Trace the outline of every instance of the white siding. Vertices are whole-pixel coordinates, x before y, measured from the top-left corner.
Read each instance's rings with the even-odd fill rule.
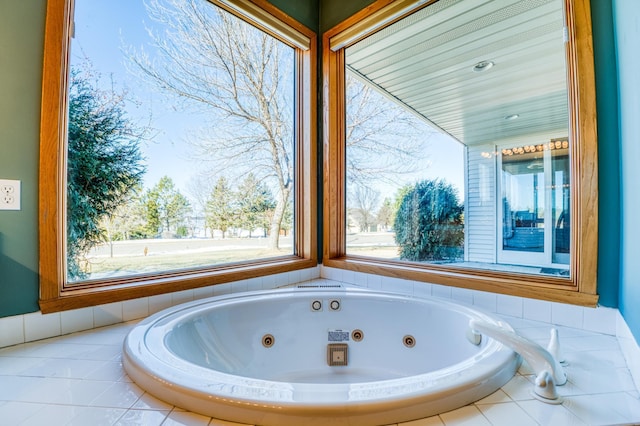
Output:
[[[496,228],[497,224],[496,197],[496,169],[495,146],[491,145],[482,146],[468,146],[466,155],[467,161],[466,168],[465,225],[465,260],[472,262],[481,262],[496,263]]]

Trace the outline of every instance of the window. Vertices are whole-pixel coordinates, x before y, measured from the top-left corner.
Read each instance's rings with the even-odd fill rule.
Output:
[[[325,208],[323,264],[330,266],[455,286],[588,305],[596,304],[597,220],[596,136],[593,67],[588,1],[490,2],[477,7],[474,2],[463,0],[442,0],[426,2],[411,1],[377,2],[324,34],[325,118]]]
[[[315,35],[272,6],[232,0],[210,2],[206,0],[97,3],[85,0],[57,0],[48,2],[46,30],[41,139],[40,196],[41,310],[48,312],[128,299],[314,266],[317,262],[315,235],[315,69]]]

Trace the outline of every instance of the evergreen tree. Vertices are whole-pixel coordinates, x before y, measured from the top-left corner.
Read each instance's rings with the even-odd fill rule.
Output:
[[[167,176],[163,176],[155,186],[147,192],[146,196],[147,216],[147,222],[151,230],[155,227],[157,233],[167,233],[184,234],[184,231],[178,232],[181,227],[185,224],[187,215],[190,211],[190,205],[188,199],[176,188],[172,179]]]
[[[67,188],[67,271],[69,280],[86,278],[86,272],[81,266],[84,257],[91,248],[104,241],[104,230],[99,224],[105,219],[127,200],[131,190],[141,183],[145,171],[139,146],[142,131],[136,128],[124,111],[124,95],[100,90],[91,84],[88,77],[77,70],[72,70],[70,74],[68,109]]]
[[[253,173],[249,173],[242,183],[238,186],[237,197],[239,212],[239,226],[248,230],[250,237],[252,231],[259,227],[265,227],[269,226],[269,214],[275,208],[276,203],[270,190],[264,183],[259,181]]]
[[[394,223],[396,243],[400,246],[400,258],[412,261],[425,261],[454,260],[460,258],[463,250],[464,235],[463,224],[463,208],[458,199],[457,191],[454,187],[442,180],[426,180],[417,183],[402,199]]]
[[[380,208],[377,213],[377,221],[384,231],[389,230],[395,219],[396,210],[395,209],[392,202],[389,198],[385,198]]]
[[[206,223],[213,233],[214,230],[221,230],[224,239],[229,228],[235,225],[235,219],[237,215],[237,211],[234,204],[233,195],[229,183],[225,177],[220,177],[216,183],[210,195],[206,208]]]

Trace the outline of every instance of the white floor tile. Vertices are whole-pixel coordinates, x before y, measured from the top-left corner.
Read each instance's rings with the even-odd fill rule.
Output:
[[[517,375],[506,384],[502,389],[513,401],[528,400],[533,399],[533,396],[531,395],[531,391],[533,387],[533,383],[524,376]]]
[[[590,394],[605,393],[619,391],[630,391],[636,388],[630,373],[627,368],[605,369],[599,369],[595,368],[589,371],[585,371],[584,374],[575,374],[569,379],[576,387],[584,391],[585,394]]]
[[[114,426],[136,426],[140,425],[149,426],[160,426],[164,422],[170,411],[168,410],[163,411],[145,410],[140,410],[130,409],[116,422]]]
[[[32,402],[37,403],[45,403],[48,401],[40,401],[37,399],[29,399],[28,395],[31,391],[39,386],[43,379],[33,377],[11,376],[4,376],[2,379],[2,386],[0,386],[0,401]]]
[[[168,416],[165,420],[162,426],[207,426],[212,418],[189,412],[174,410]]]
[[[627,367],[625,359],[620,350],[607,350],[601,350],[574,352],[569,352],[565,351],[565,357],[572,369],[579,369],[583,371],[589,371],[595,368],[600,369],[623,368]]]
[[[67,424],[76,414],[78,407],[74,406],[60,405],[46,405],[36,411],[24,421],[20,423],[20,426],[38,426],[52,424],[52,423],[63,425]]]
[[[104,363],[103,361],[88,360],[72,359],[74,360],[66,359],[36,358],[37,363],[22,371],[20,375],[39,377],[48,377],[69,378],[80,379],[85,378],[91,372]]]
[[[571,351],[589,351],[602,350],[603,348],[619,350],[619,345],[617,340],[614,336],[602,335],[588,335],[590,336],[570,337],[566,336],[560,340],[566,352]]]
[[[514,425],[523,426],[538,426],[536,421],[514,401],[509,403],[489,404],[478,405],[477,407],[493,426],[510,426]]]
[[[613,402],[610,407],[625,417],[626,421],[631,423],[640,424],[640,399],[625,392],[614,393],[615,398],[613,398]]]
[[[39,386],[29,391],[26,396],[26,401],[39,402],[44,402],[52,404],[60,404],[89,406],[93,400],[110,386],[111,382],[90,381],[73,379],[43,378],[39,381]]]
[[[41,404],[11,401],[0,401],[0,418],[4,424],[11,425],[17,425],[27,420],[27,419],[46,406],[47,405]]]
[[[89,425],[94,426],[112,426],[126,411],[122,409],[114,408],[84,407],[78,407],[75,416],[68,422],[66,426],[85,426]]]
[[[103,407],[126,408],[132,407],[144,393],[142,389],[133,383],[118,382],[114,383],[103,392],[90,402],[92,406]]]
[[[14,356],[0,356],[0,375],[21,375],[24,371],[29,369],[42,362],[42,360],[38,358],[33,358]]]
[[[137,402],[133,405],[132,409],[145,410],[166,410],[170,411],[173,407],[172,405],[165,402],[161,400],[146,392],[136,401]]]
[[[439,416],[446,426],[490,426],[491,424],[482,414],[477,407],[470,405],[445,413],[440,414]]]
[[[563,405],[567,409],[581,420],[590,425],[608,425],[629,423],[629,419],[612,408],[614,405],[618,404],[617,399],[621,396],[618,394],[603,394],[599,395],[584,395],[565,398]]]
[[[528,401],[519,401],[518,404],[536,421],[541,425],[583,426],[587,424],[573,414],[566,408],[562,405],[556,405],[544,403],[537,400],[530,400]]]
[[[121,362],[109,361],[100,361],[98,366],[94,370],[90,371],[87,375],[82,378],[89,380],[97,380],[118,381],[122,381],[126,374],[123,367]]]
[[[476,405],[483,404],[494,404],[499,403],[512,402],[512,399],[502,390],[500,389],[488,396],[480,400],[475,403]]]

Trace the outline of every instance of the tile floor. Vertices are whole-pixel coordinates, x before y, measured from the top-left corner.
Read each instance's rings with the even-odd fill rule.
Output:
[[[131,322],[0,349],[0,425],[161,425],[165,426],[186,425],[232,426],[236,424],[203,416],[182,410],[158,400],[131,382],[123,370],[120,355],[123,338],[134,323]],[[625,425],[640,424],[640,396],[614,336],[565,327],[559,327],[563,351],[568,364],[569,383],[558,388],[564,399],[563,405],[549,405],[535,400],[530,394],[532,373],[525,364],[513,379],[497,392],[471,405],[433,417],[399,424],[400,426],[453,425],[519,425]],[[505,317],[521,334],[545,345],[549,335],[549,325],[524,319]]]

